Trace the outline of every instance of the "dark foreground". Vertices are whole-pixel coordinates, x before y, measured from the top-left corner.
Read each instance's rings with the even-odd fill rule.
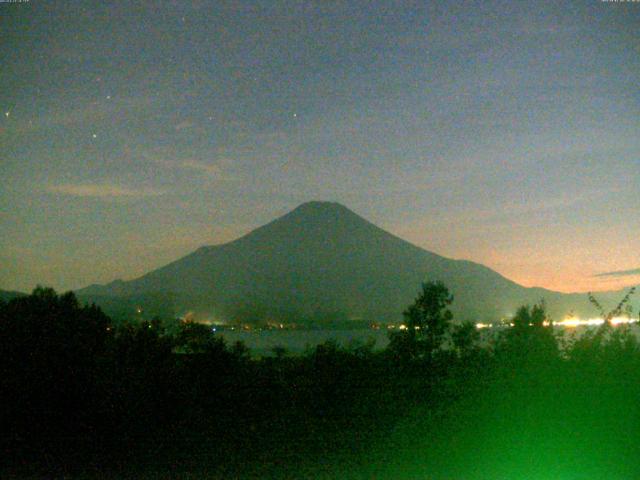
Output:
[[[374,351],[369,344],[346,349],[328,342],[299,357],[278,349],[272,357],[252,360],[241,344],[229,346],[198,324],[182,324],[172,329],[158,322],[116,328],[97,307],[80,307],[72,294],[57,296],[52,290],[38,289],[31,296],[0,304],[0,478],[130,478],[481,479],[632,479],[640,477],[640,346],[624,327],[602,327],[576,339],[559,339],[539,321],[542,309],[521,309],[513,327],[485,340],[470,326],[452,327],[443,306],[432,311],[421,333],[397,335],[385,351]],[[409,308],[407,322],[420,321]]]

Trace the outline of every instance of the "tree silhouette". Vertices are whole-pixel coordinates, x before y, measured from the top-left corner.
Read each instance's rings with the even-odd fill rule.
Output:
[[[509,363],[524,364],[534,364],[558,358],[559,353],[557,340],[552,329],[552,323],[547,314],[544,302],[540,302],[532,307],[528,306],[520,306],[515,315],[511,320],[512,326],[502,332],[497,341],[496,352],[503,355],[503,359]]]
[[[178,349],[186,353],[194,354],[207,353],[223,353],[226,349],[226,344],[223,337],[214,335],[210,326],[199,323],[187,321],[180,324],[175,342]]]
[[[616,307],[608,312],[606,312],[602,306],[592,293],[588,291],[588,297],[591,304],[597,309],[604,321],[604,326],[610,325],[613,318],[620,316],[624,312],[631,318],[632,310],[631,305],[628,305],[632,295],[635,293],[636,287],[632,287],[616,306]]]
[[[406,329],[391,336],[390,341],[390,349],[400,356],[420,357],[429,358],[441,347],[445,336],[449,330],[453,316],[448,307],[453,301],[453,297],[445,285],[439,281],[431,281],[422,283],[422,290],[413,303],[403,313]]]
[[[7,303],[0,304],[0,423],[3,434],[0,443],[11,442],[11,448],[20,448],[20,439],[28,439],[31,448],[60,445],[66,431],[80,435],[87,430],[94,414],[90,407],[97,396],[99,377],[98,373],[111,333],[109,318],[95,305],[81,307],[72,291],[59,296],[53,289],[38,286],[31,295],[12,299]]]
[[[480,334],[476,326],[473,322],[464,322],[464,323],[456,325],[453,329],[451,336],[453,344],[459,355],[463,356],[469,353],[474,347],[480,339]]]

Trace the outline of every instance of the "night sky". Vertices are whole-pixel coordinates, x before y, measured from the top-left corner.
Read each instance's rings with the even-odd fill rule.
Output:
[[[205,245],[229,241],[309,200],[338,201],[386,230],[441,255],[481,262],[520,284],[570,291],[613,289],[640,282],[640,3],[598,1],[407,2],[307,1],[223,2],[31,2],[0,4],[0,288],[30,291],[38,282],[61,290],[136,277]]]

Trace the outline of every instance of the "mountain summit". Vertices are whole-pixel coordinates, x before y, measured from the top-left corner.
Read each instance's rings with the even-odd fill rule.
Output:
[[[519,305],[536,302],[544,298],[553,313],[563,315],[571,309],[578,313],[590,311],[586,296],[566,295],[542,289],[522,287],[486,267],[469,261],[449,259],[420,248],[385,231],[338,203],[313,201],[303,204],[281,217],[229,243],[202,247],[187,256],[131,281],[118,281],[102,286],[94,285],[78,292],[80,296],[100,302],[109,297],[142,298],[151,294],[172,299],[175,314],[191,310],[223,320],[287,320],[300,322],[306,319],[360,319],[374,321],[396,321],[401,319],[401,312],[412,301],[424,280],[442,280],[454,294],[454,312],[460,320],[494,321],[512,314]]]

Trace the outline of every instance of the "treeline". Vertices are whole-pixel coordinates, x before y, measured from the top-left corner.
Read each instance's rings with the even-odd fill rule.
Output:
[[[160,320],[116,327],[96,306],[82,306],[71,292],[59,296],[51,289],[37,288],[31,295],[0,303],[0,476],[151,478],[492,478],[636,478],[640,471],[634,460],[640,452],[640,344],[628,327],[605,325],[576,336],[559,336],[550,328],[544,305],[522,306],[512,321],[513,327],[482,335],[473,324],[456,325],[448,308],[454,299],[441,283],[425,283],[415,302],[404,311],[406,330],[393,334],[387,349],[375,351],[371,343],[346,348],[329,341],[300,356],[291,356],[283,349],[276,349],[273,356],[255,360],[241,342],[230,346],[206,326],[194,323],[164,324]]]

